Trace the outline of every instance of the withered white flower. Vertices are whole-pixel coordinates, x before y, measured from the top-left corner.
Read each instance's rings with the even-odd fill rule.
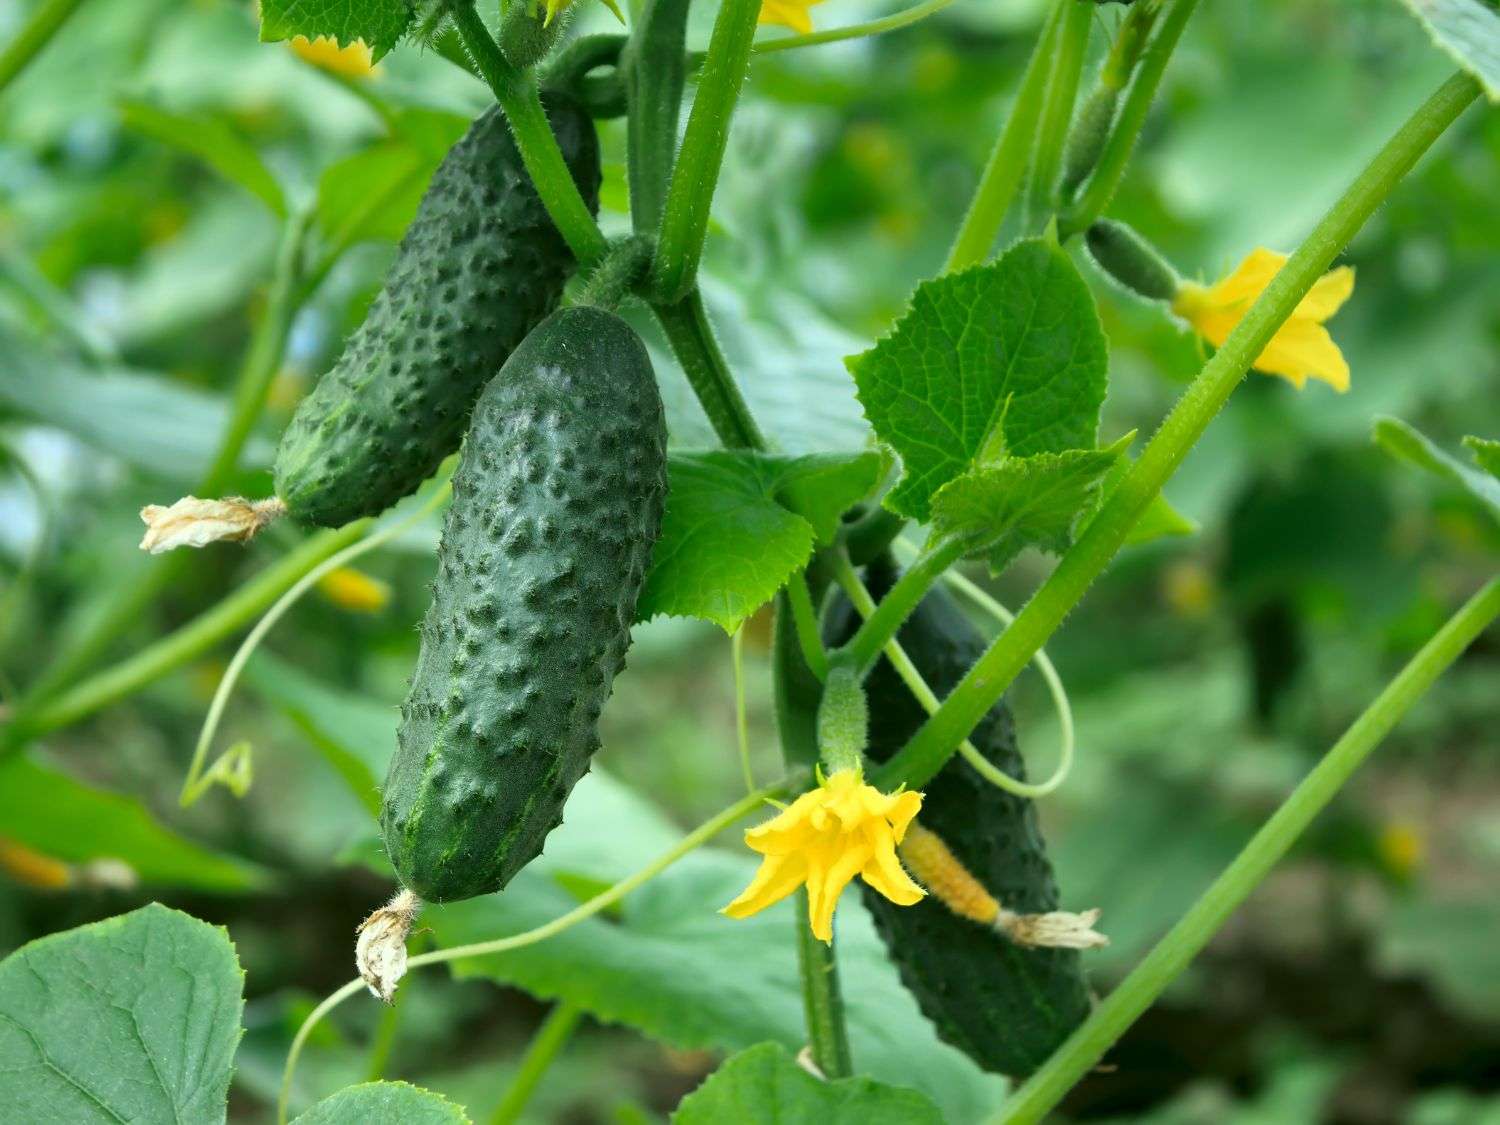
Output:
[[[254,501],[239,497],[219,499],[202,499],[187,495],[168,507],[149,505],[141,509],[140,516],[148,527],[139,547],[155,555],[182,546],[198,548],[217,541],[245,542],[286,511],[285,504],[278,498]]]
[[[388,1003],[392,1001],[399,982],[406,973],[408,958],[406,940],[421,906],[421,900],[409,890],[402,889],[386,904],[367,917],[357,929],[356,961],[359,974],[373,995]]]

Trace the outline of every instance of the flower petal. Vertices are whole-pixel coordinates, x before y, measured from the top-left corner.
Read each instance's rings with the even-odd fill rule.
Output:
[[[1347,266],[1341,266],[1323,275],[1313,286],[1296,308],[1293,316],[1308,318],[1321,322],[1333,316],[1352,294],[1355,280],[1354,268]]]
[[[812,864],[808,880],[809,902],[809,920],[813,934],[826,943],[832,942],[832,919],[839,898],[844,890],[867,862],[870,854],[867,844],[859,843],[821,857],[826,862],[822,865],[816,862]]]
[[[1214,304],[1225,308],[1238,305],[1244,306],[1239,311],[1241,316],[1274,278],[1287,261],[1287,256],[1264,248],[1257,248],[1245,257],[1234,272],[1208,289],[1208,298]]]
[[[866,883],[892,902],[904,906],[913,905],[925,896],[923,889],[914,882],[897,858],[893,841],[887,836],[874,842],[872,858],[861,869],[861,876]]]
[[[1294,316],[1281,327],[1254,363],[1255,368],[1266,373],[1282,376],[1301,388],[1309,377],[1325,381],[1339,392],[1347,391],[1350,384],[1349,367],[1337,345],[1324,327],[1315,321]]]
[[[806,858],[800,853],[782,857],[768,857],[764,859],[751,882],[739,896],[721,910],[723,914],[736,918],[745,918],[774,904],[793,892],[807,878],[808,870]]]

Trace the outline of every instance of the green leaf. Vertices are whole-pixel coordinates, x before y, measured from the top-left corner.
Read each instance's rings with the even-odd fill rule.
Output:
[[[944,1118],[936,1106],[921,1093],[858,1077],[823,1082],[801,1067],[784,1047],[776,1043],[763,1043],[738,1053],[724,1062],[697,1090],[685,1097],[672,1117],[673,1125],[717,1125],[729,1121],[741,1125],[777,1125],[782,1122],[817,1122],[821,1125],[942,1125]]]
[[[1462,68],[1478,80],[1492,102],[1500,102],[1500,10],[1482,0],[1403,0],[1406,6],[1426,28],[1436,45],[1445,52]]]
[[[658,614],[701,617],[733,632],[743,620],[771,598],[795,570],[806,563],[816,544],[832,541],[841,514],[871,492],[880,474],[880,456],[873,452],[792,457],[743,451],[718,450],[698,453],[673,453],[669,460],[669,490],[662,532],[636,613],[643,620]]]
[[[212,852],[157,823],[136,799],[87,786],[24,756],[14,756],[0,764],[0,832],[23,845],[72,864],[114,859],[127,865],[142,883],[224,892],[252,889],[266,882],[266,872],[252,864]]]
[[[1469,449],[1476,463],[1487,472],[1496,478],[1500,478],[1500,441],[1485,439],[1470,435],[1462,438],[1462,444]]]
[[[460,1106],[437,1094],[406,1083],[380,1081],[347,1087],[320,1101],[295,1119],[294,1125],[366,1125],[383,1122],[398,1122],[402,1125],[468,1125],[470,1119]]]
[[[176,148],[204,162],[229,181],[244,188],[262,201],[277,216],[286,216],[286,202],[280,185],[253,147],[247,142],[221,117],[206,113],[176,113],[165,110],[144,101],[127,99],[119,103],[124,123],[139,133]]]
[[[1469,437],[1466,442],[1484,471],[1480,471],[1455,459],[1410,425],[1394,417],[1381,417],[1376,420],[1373,430],[1374,441],[1393,456],[1425,470],[1463,488],[1496,518],[1500,520],[1500,479],[1493,471],[1495,443]]]
[[[345,47],[357,39],[363,40],[371,49],[373,58],[377,61],[390,50],[406,31],[413,18],[413,7],[405,0],[262,0],[260,38],[265,42],[281,40],[301,35],[311,39],[327,35]]]
[[[676,1047],[737,1050],[772,1039],[795,1052],[806,1040],[790,900],[741,922],[715,912],[743,889],[757,866],[749,852],[699,849],[623,900],[616,918],[594,917],[536,945],[454,963],[454,973],[519,986],[543,999],[571,999],[602,1021],[623,1024]],[[565,823],[548,838],[546,850],[500,894],[428,909],[422,917],[443,947],[519,932],[549,921],[578,905],[571,888],[583,879],[610,884],[640,868],[680,839],[680,832],[646,803],[596,768],[579,783],[567,805]],[[842,901],[836,919],[840,969],[854,1057],[862,1071],[883,1082],[915,1086],[934,1100],[952,1122],[980,1121],[1002,1099],[1004,1080],[985,1074],[957,1050],[940,1043],[898,978],[856,893]]]
[[[932,499],[933,522],[936,534],[974,539],[971,554],[986,555],[996,574],[1028,546],[1060,554],[1073,543],[1073,528],[1084,513],[1092,511],[1101,484],[1134,438],[1134,431],[1105,449],[1004,457],[994,464],[983,464],[945,484]]]
[[[1126,545],[1142,545],[1162,538],[1191,536],[1198,532],[1199,525],[1176,509],[1164,496],[1158,492],[1127,536]],[[1130,457],[1122,456],[1116,462],[1104,479],[1099,491],[1099,502],[1101,507],[1129,471],[1133,463]],[[1077,530],[1078,535],[1094,517],[1090,516]]]
[[[1022,456],[1093,447],[1106,384],[1107,346],[1088,287],[1064,252],[1044,239],[1018,242],[996,262],[919,285],[908,312],[872,350],[845,360],[858,385],[858,396],[877,435],[901,455],[905,475],[885,500],[894,511],[926,521],[932,498],[943,485],[966,470],[982,451]]]
[[[0,963],[0,1091],[8,1120],[31,1122],[224,1122],[234,1054],[240,1035],[242,973],[225,931],[155,903],[130,913],[32,941]]]

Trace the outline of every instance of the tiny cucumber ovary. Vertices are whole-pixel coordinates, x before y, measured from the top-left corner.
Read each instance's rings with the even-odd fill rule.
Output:
[[[895,905],[862,885],[863,898],[903,980],[941,1036],[988,1070],[1020,1078],[1037,1068],[1087,1015],[1091,1004],[1078,952],[1073,950],[1025,948],[957,913],[932,896],[909,908]],[[967,870],[1009,910],[1027,913],[1052,911],[1058,906],[1058,893],[1031,802],[994,787],[956,756],[926,787],[919,822],[942,839]],[[982,637],[942,589],[931,591],[899,630],[899,643],[937,694],[949,693],[985,648]],[[890,664],[882,658],[866,682],[871,717],[868,755],[877,762],[892,758],[927,716]],[[1010,711],[1002,701],[973,733],[972,743],[1001,770],[1023,780],[1024,768]],[[849,603],[840,601],[829,618],[827,632],[832,642],[846,642],[860,622]],[[866,580],[877,599],[895,582],[895,567],[883,558],[867,568]]]
[[[597,746],[597,722],[625,654],[636,602],[660,527],[666,488],[665,424],[660,398],[645,347],[623,320],[596,308],[575,307],[556,312],[527,337],[480,397],[462,453],[439,551],[433,600],[421,627],[421,646],[386,786],[382,820],[388,854],[405,885],[429,901],[451,901],[498,890],[538,853]]]
[[[300,404],[282,438],[275,464],[276,491],[291,514],[303,523],[334,527],[380,512],[415,490],[459,446],[475,399],[509,354],[557,304],[575,261],[532,186],[503,115],[497,106],[479,117],[437,168],[380,291],[338,360]],[[591,210],[596,210],[601,176],[597,136],[590,118],[571,99],[549,95],[546,109],[569,168]]]

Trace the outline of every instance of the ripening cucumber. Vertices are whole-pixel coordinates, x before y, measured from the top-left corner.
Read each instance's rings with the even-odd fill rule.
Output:
[[[453,496],[440,542],[432,602],[422,623],[420,650],[384,792],[382,823],[387,851],[403,884],[429,902],[453,901],[499,890],[538,853],[598,745],[596,724],[624,658],[637,599],[660,528],[666,485],[664,413],[646,349],[631,328],[611,313],[582,305],[555,312],[523,341],[479,398],[453,480]]]
[[[932,895],[911,907],[897,906],[861,884],[864,900],[905,984],[942,1037],[987,1069],[1020,1079],[1037,1068],[1088,1014],[1091,1000],[1076,950],[1022,948],[996,932],[953,913]],[[1031,802],[999,790],[956,757],[926,786],[919,821],[946,841],[951,851],[1007,909],[1022,913],[1040,913],[1058,908],[1058,893]],[[939,697],[947,694],[984,650],[982,637],[945,592],[936,588],[922,601],[898,634],[904,650]],[[870,712],[869,757],[882,762],[895,754],[927,716],[888,662],[882,659],[866,681]],[[974,745],[1000,769],[1021,779],[1025,772],[1010,711],[1003,702],[994,707],[970,738]],[[857,623],[851,607],[841,601],[828,619],[833,639],[846,640]],[[894,567],[879,560],[866,571],[872,594],[880,597],[895,580]]]
[[[517,345],[557,304],[575,260],[532,186],[503,114],[496,106],[478,118],[438,166],[378,294],[338,360],[300,404],[282,438],[275,462],[275,490],[293,516],[307,524],[334,527],[380,512],[416,489],[459,445],[476,397]],[[597,136],[591,119],[570,99],[548,95],[547,112],[571,172],[591,210],[596,209],[601,175]]]

